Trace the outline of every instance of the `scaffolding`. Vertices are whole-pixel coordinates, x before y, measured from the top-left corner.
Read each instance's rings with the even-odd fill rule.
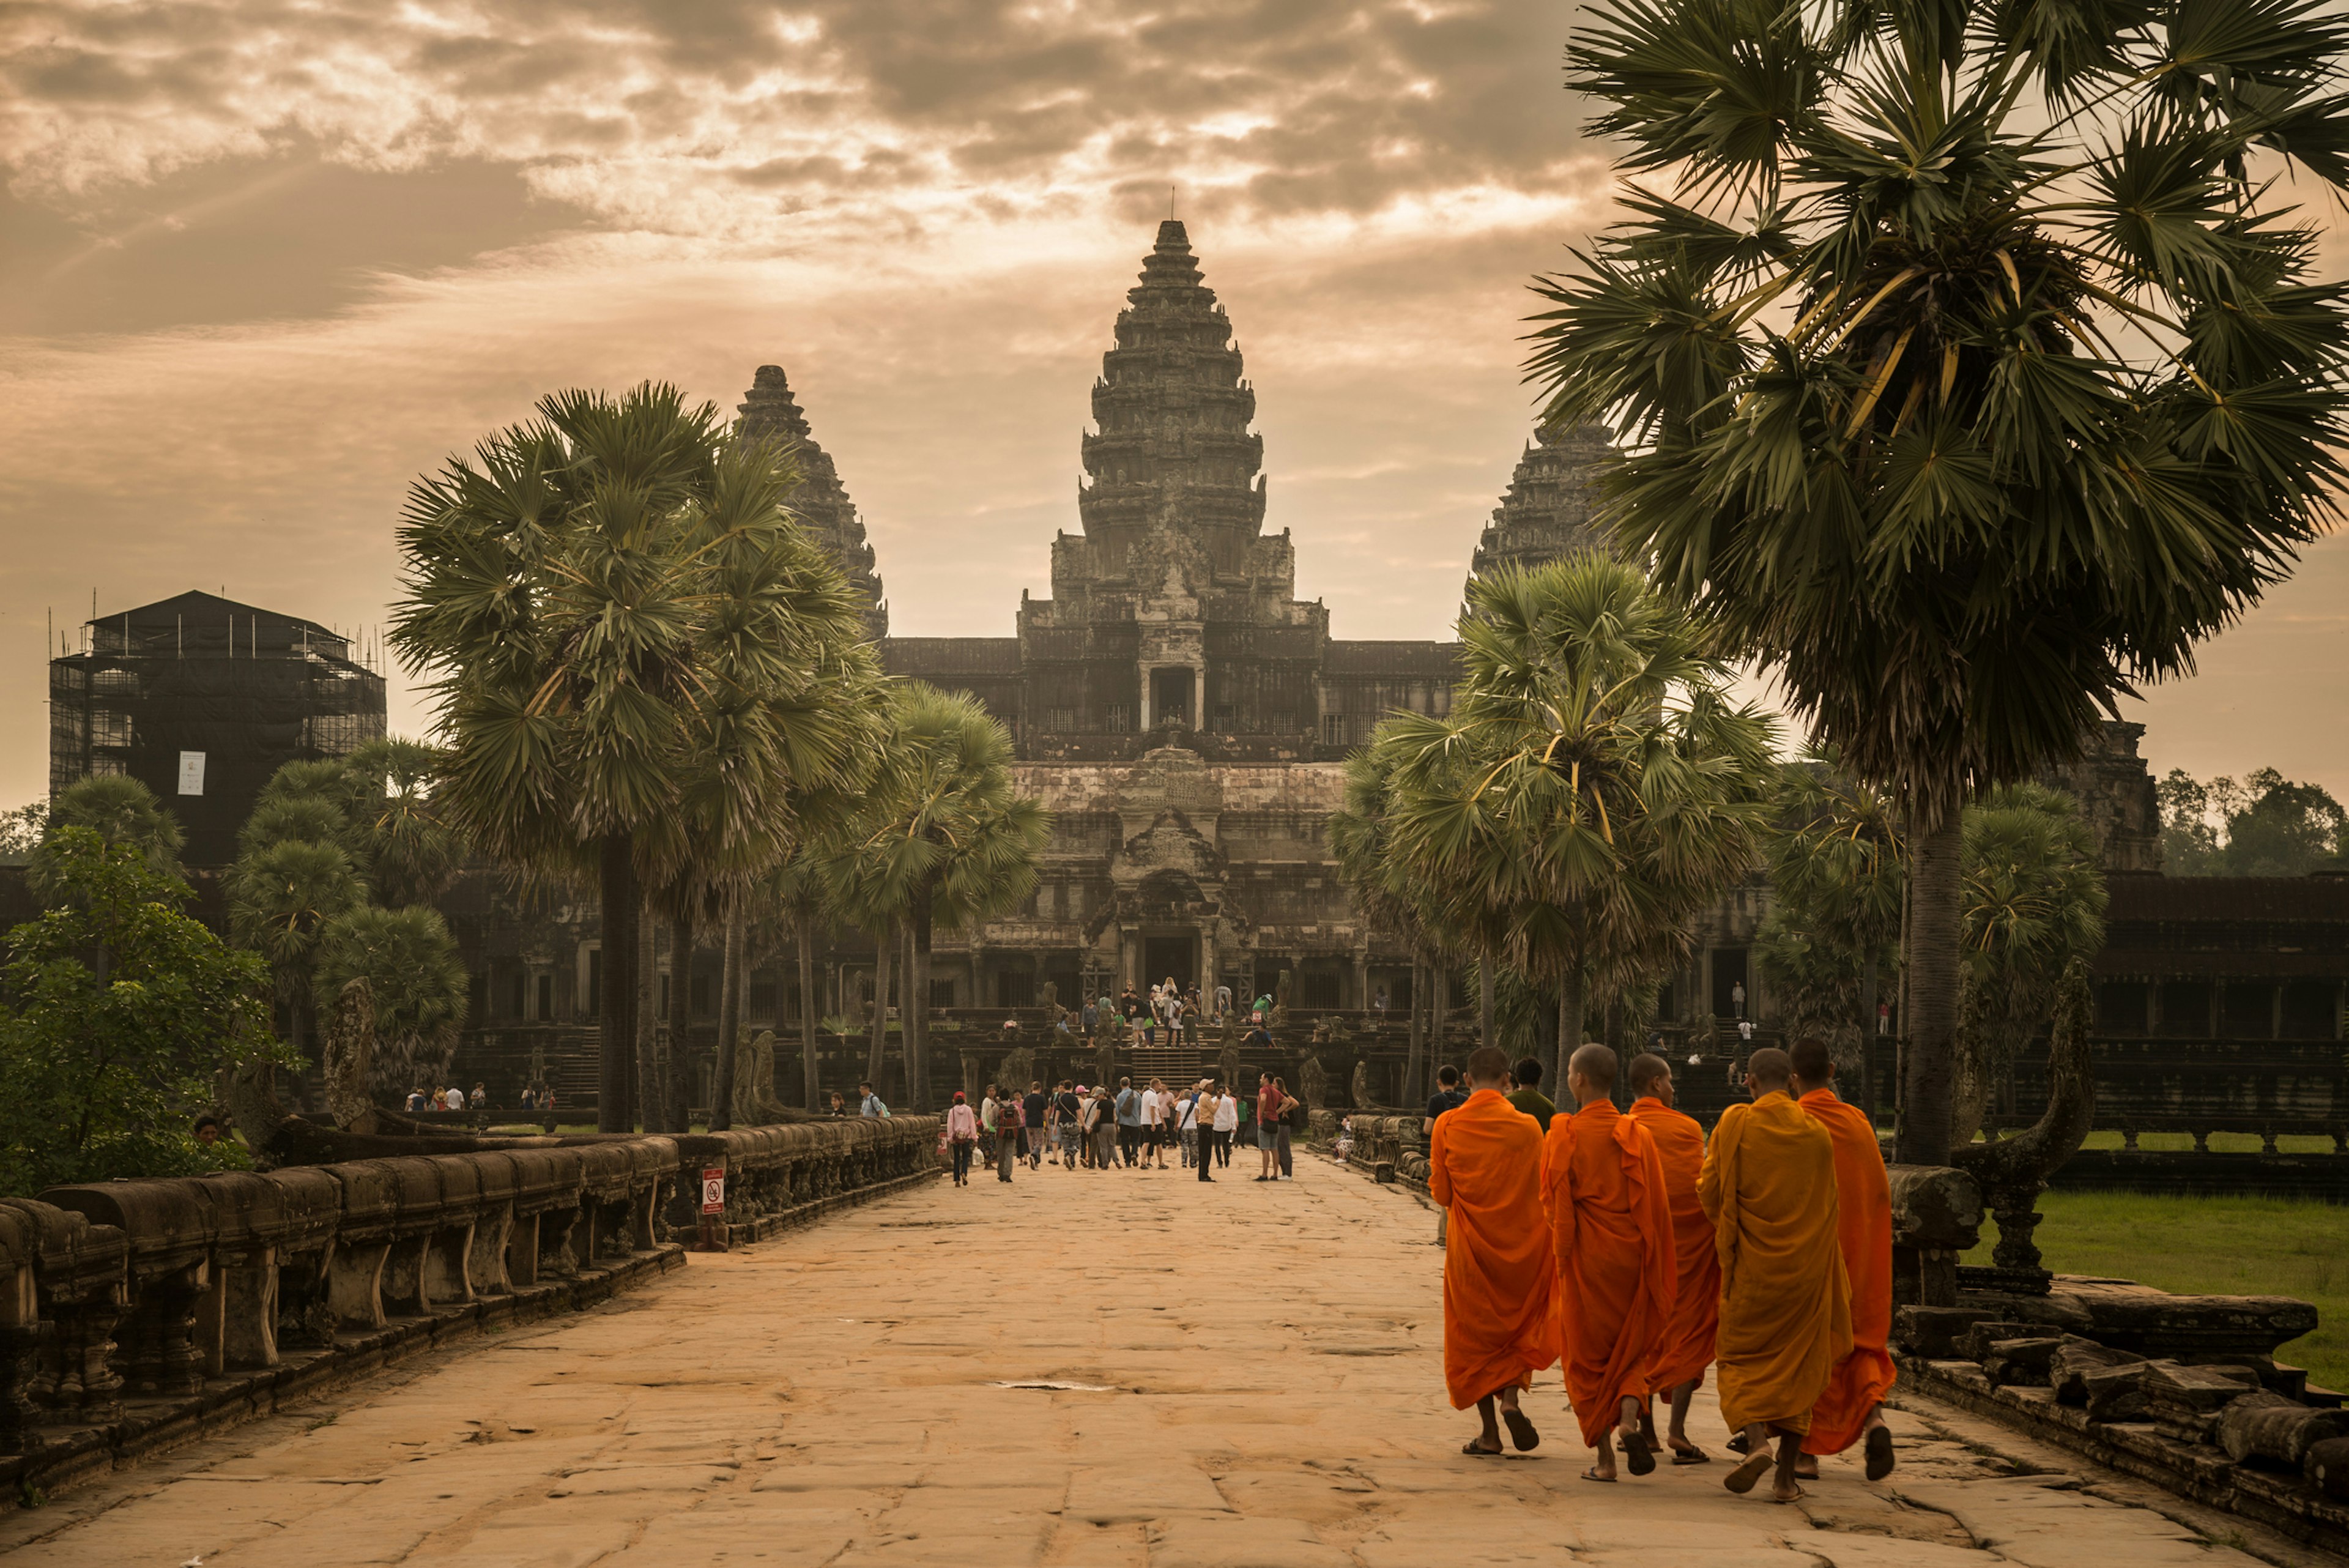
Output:
[[[50,790],[53,796],[85,776],[128,775],[144,782],[178,818],[187,837],[181,858],[191,867],[226,865],[235,855],[235,836],[269,777],[285,762],[346,754],[386,734],[386,682],[370,658],[353,659],[351,640],[318,624],[202,593],[190,593],[88,622],[83,649],[50,660]]]

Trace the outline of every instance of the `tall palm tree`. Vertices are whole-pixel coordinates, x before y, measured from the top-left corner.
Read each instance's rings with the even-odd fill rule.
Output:
[[[1394,774],[1389,831],[1403,872],[1429,889],[1445,924],[1540,986],[1557,988],[1560,1054],[1581,1043],[1591,987],[1623,988],[1685,955],[1693,915],[1745,873],[1754,855],[1774,726],[1757,709],[1728,702],[1729,670],[1701,625],[1650,589],[1636,568],[1588,552],[1531,570],[1508,570],[1473,583],[1461,625],[1463,677],[1447,717],[1397,713],[1381,724],[1373,748],[1387,749]]]
[[[675,388],[645,384],[620,397],[571,390],[541,400],[535,422],[501,431],[412,487],[399,532],[407,590],[395,613],[392,644],[412,671],[429,671],[447,753],[440,773],[446,820],[483,854],[541,879],[596,878],[604,908],[598,1127],[614,1132],[632,1127],[636,929],[643,883],[667,886],[690,855],[722,883],[748,877],[783,852],[791,827],[781,808],[792,774],[809,755],[786,720],[833,661],[832,649],[862,635],[856,602],[827,556],[790,522],[781,501],[799,476],[783,451],[765,441],[729,439],[709,404],[689,409]]]
[[[63,883],[57,855],[50,847],[66,827],[85,827],[96,832],[106,845],[136,845],[157,873],[177,879],[181,874],[178,857],[184,841],[181,826],[143,783],[125,775],[100,775],[79,780],[60,792],[45,815],[42,840],[30,857],[27,879],[35,894],[46,900],[62,892]]]
[[[1330,844],[1340,877],[1348,886],[1355,908],[1367,925],[1398,933],[1413,951],[1414,981],[1402,1096],[1405,1106],[1420,1104],[1427,1094],[1428,1037],[1421,1023],[1423,1006],[1433,1001],[1438,1032],[1444,1013],[1440,999],[1423,997],[1418,982],[1422,974],[1439,975],[1459,956],[1446,951],[1439,915],[1426,898],[1426,886],[1413,878],[1392,851],[1390,829],[1396,749],[1376,744],[1350,753],[1344,763],[1344,805],[1329,818]]]
[[[1619,140],[1627,218],[1537,288],[1550,301],[1528,369],[1550,389],[1549,417],[1608,421],[1630,451],[1609,481],[1604,513],[1667,587],[1774,669],[1795,711],[1860,775],[1899,802],[1911,841],[1910,1043],[1899,1158],[1937,1164],[1948,1156],[1960,929],[1961,807],[1971,793],[2076,754],[2085,729],[2137,682],[2190,670],[2196,645],[2253,605],[2335,511],[2349,327],[2341,286],[2315,276],[2316,236],[2273,197],[2270,175],[2295,167],[2336,188],[2349,181],[2349,116],[2340,94],[2349,18],[2312,0],[2201,0],[2191,5],[2059,0],[1892,6],[1769,0],[1599,0],[1568,48],[1570,82],[1600,106],[1591,130]]]
[[[279,999],[288,1007],[289,1042],[297,1052],[305,1048],[312,1003],[312,971],[322,937],[334,920],[367,905],[367,889],[347,852],[338,844],[288,837],[240,855],[223,880],[232,934],[240,945],[260,954],[272,969]]]
[[[932,939],[936,929],[966,929],[1023,904],[1036,888],[1038,860],[1050,836],[1050,817],[1039,802],[1018,792],[1010,766],[1013,753],[1009,734],[974,696],[946,692],[916,681],[896,691],[889,736],[870,789],[868,811],[857,829],[852,853],[859,898],[867,909],[900,909],[911,937],[901,1012],[909,1106],[918,1110],[928,1105],[926,1017]]]

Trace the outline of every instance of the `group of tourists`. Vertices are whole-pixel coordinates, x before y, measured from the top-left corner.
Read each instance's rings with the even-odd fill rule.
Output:
[[[1293,1180],[1292,1133],[1302,1130],[1306,1107],[1289,1094],[1283,1077],[1263,1074],[1254,1097],[1243,1098],[1224,1082],[1207,1077],[1179,1090],[1157,1077],[1138,1089],[1131,1076],[1121,1077],[1116,1089],[1064,1079],[1052,1090],[1037,1079],[1022,1094],[1014,1085],[989,1084],[977,1106],[959,1090],[947,1108],[941,1135],[956,1186],[968,1186],[974,1163],[994,1167],[999,1182],[1009,1183],[1018,1166],[1039,1171],[1048,1161],[1068,1171],[1191,1168],[1202,1182],[1216,1180],[1212,1171],[1230,1168],[1234,1144],[1246,1133],[1259,1150],[1258,1182]],[[1167,1165],[1170,1147],[1180,1163]]]
[[[1204,1028],[1220,1025],[1234,1007],[1234,994],[1230,986],[1218,984],[1211,993],[1205,993],[1195,985],[1185,987],[1170,976],[1161,983],[1151,985],[1146,997],[1129,984],[1118,997],[1085,995],[1075,1013],[1076,1032],[1090,1040],[1121,1033],[1132,1045],[1143,1046],[1196,1044]],[[1268,1022],[1274,1003],[1268,993],[1248,1004],[1247,1022],[1252,1029],[1262,1029]],[[1007,1023],[1007,1030],[1016,1029],[1016,1023]],[[1068,1028],[1065,1014],[1061,1027]]]
[[[1832,1054],[1819,1040],[1802,1039],[1789,1051],[1754,1050],[1744,1072],[1751,1102],[1731,1106],[1707,1139],[1697,1121],[1674,1108],[1671,1064],[1653,1053],[1631,1060],[1628,1112],[1612,1103],[1619,1057],[1598,1044],[1577,1049],[1567,1065],[1566,1110],[1537,1120],[1525,1096],[1548,1103],[1497,1048],[1478,1048],[1429,1135],[1429,1189],[1446,1212],[1444,1372],[1454,1408],[1477,1408],[1483,1428],[1463,1452],[1490,1456],[1535,1447],[1540,1438],[1519,1398],[1537,1371],[1561,1364],[1568,1397],[1593,1459],[1586,1480],[1617,1481],[1616,1444],[1633,1476],[1651,1474],[1663,1452],[1678,1466],[1711,1461],[1685,1430],[1690,1402],[1711,1366],[1738,1465],[1724,1479],[1733,1493],[1750,1493],[1774,1467],[1773,1499],[1791,1503],[1820,1458],[1862,1443],[1868,1479],[1890,1473],[1895,1451],[1879,1407],[1891,1385],[1891,1212],[1888,1178],[1871,1119],[1836,1096]],[[1669,1409],[1661,1441],[1653,1420],[1656,1399]]]
[[[488,1107],[488,1092],[485,1083],[477,1083],[470,1093],[456,1085],[436,1083],[429,1092],[420,1085],[412,1087],[405,1101],[405,1108],[408,1112],[481,1110]],[[525,1089],[523,1100],[523,1109],[534,1108],[533,1090]]]

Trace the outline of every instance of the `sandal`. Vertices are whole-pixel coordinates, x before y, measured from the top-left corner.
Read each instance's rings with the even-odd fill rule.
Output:
[[[1865,1444],[1865,1472],[1867,1480],[1873,1481],[1880,1480],[1891,1473],[1896,1466],[1892,1438],[1888,1427],[1878,1426],[1868,1432]]]
[[[1504,1409],[1501,1414],[1515,1447],[1520,1452],[1531,1451],[1537,1447],[1539,1440],[1538,1433],[1530,1420],[1520,1409]]]
[[[1502,1457],[1502,1450],[1498,1449],[1487,1449],[1482,1448],[1479,1439],[1471,1439],[1461,1451],[1464,1454],[1475,1457]]]
[[[1769,1470],[1775,1461],[1772,1455],[1766,1451],[1747,1459],[1724,1478],[1724,1487],[1733,1494],[1744,1495],[1752,1491],[1764,1474]]]
[[[1589,1481],[1609,1484],[1616,1483],[1618,1478],[1612,1475],[1599,1473],[1595,1466],[1586,1469],[1581,1474],[1581,1479]]]
[[[1691,1446],[1673,1448],[1672,1464],[1676,1466],[1698,1465],[1711,1462],[1711,1456],[1700,1449]]]
[[[1619,1432],[1630,1470],[1636,1478],[1651,1474],[1656,1467],[1655,1451],[1644,1435],[1634,1428],[1619,1428]]]

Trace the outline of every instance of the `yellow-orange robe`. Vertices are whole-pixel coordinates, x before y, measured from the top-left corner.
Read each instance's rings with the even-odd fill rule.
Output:
[[[1449,1214],[1444,1270],[1444,1371],[1453,1407],[1463,1409],[1506,1386],[1529,1385],[1531,1373],[1555,1364],[1559,1351],[1554,1303],[1556,1273],[1539,1190],[1542,1133],[1534,1119],[1513,1108],[1499,1092],[1484,1088],[1437,1118],[1429,1140],[1429,1190]]]
[[[1677,1276],[1670,1324],[1651,1360],[1650,1388],[1661,1394],[1687,1382],[1699,1382],[1713,1361],[1719,1314],[1721,1275],[1713,1227],[1697,1190],[1706,1147],[1702,1127],[1695,1119],[1651,1096],[1636,1100],[1627,1114],[1649,1133],[1661,1160],[1671,1220]]]
[[[1615,1422],[1624,1397],[1646,1398],[1654,1347],[1669,1325],[1675,1276],[1673,1237],[1663,1170],[1654,1143],[1641,1125],[1604,1099],[1551,1121],[1542,1159],[1542,1189],[1558,1273],[1557,1306],[1565,1383],[1586,1443],[1593,1447]]]
[[[1826,1130],[1784,1093],[1773,1092],[1725,1111],[1710,1139],[1700,1179],[1700,1196],[1713,1225],[1723,1280],[1716,1346],[1717,1387],[1723,1417],[1733,1429],[1763,1422],[1794,1433],[1807,1432],[1812,1410],[1852,1343],[1849,1289],[1838,1247],[1834,1147]]]
[[[1825,1127],[1833,1140],[1837,1198],[1837,1239],[1850,1293],[1852,1347],[1835,1366],[1826,1389],[1815,1407],[1802,1449],[1816,1456],[1839,1453],[1859,1439],[1868,1416],[1895,1384],[1895,1367],[1888,1348],[1892,1313],[1892,1217],[1888,1178],[1873,1123],[1862,1111],[1841,1101],[1829,1088],[1806,1092],[1797,1104]]]

